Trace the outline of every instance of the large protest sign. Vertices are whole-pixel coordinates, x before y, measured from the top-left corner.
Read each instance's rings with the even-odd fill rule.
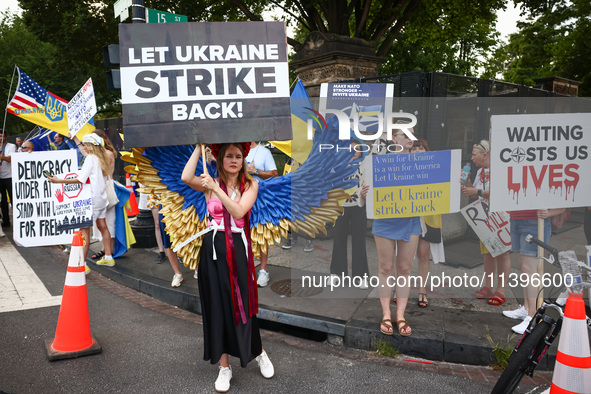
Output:
[[[494,257],[511,250],[510,218],[507,212],[489,212],[488,201],[479,199],[461,209],[461,213],[480,240],[490,253]]]
[[[491,191],[490,202],[492,211],[507,211],[529,209],[543,209],[585,206],[591,205],[591,176],[583,172],[591,167],[591,159],[589,149],[591,145],[591,113],[570,113],[565,114],[499,115],[491,117],[491,152],[490,157]]]
[[[447,151],[433,151],[420,153],[372,155],[368,163],[366,171],[366,181],[370,187],[367,200],[367,217],[373,219],[420,216],[458,212],[460,208],[460,176],[461,150],[449,150]]]
[[[392,110],[392,101],[394,88],[394,84],[358,83],[326,83],[321,85],[319,108],[319,113],[326,118],[335,115],[339,120],[339,139],[356,139],[363,144],[363,152],[375,151],[387,141],[387,133],[388,125],[393,125]]]
[[[24,153],[17,153],[12,156],[13,204],[13,233],[15,242],[22,246],[41,246],[71,243],[73,235],[75,229],[92,226],[92,210],[90,186],[78,184],[51,184],[44,175],[42,171],[46,171],[60,178],[76,177],[77,167],[77,158],[75,150]]]
[[[119,24],[123,118],[126,147],[168,146],[200,142],[213,143],[270,140],[287,140],[292,138],[286,37],[284,22],[194,22],[167,24]]]
[[[91,77],[84,85],[70,101],[67,105],[67,118],[69,131],[69,135],[73,136],[92,119],[97,112],[97,108],[94,90]]]

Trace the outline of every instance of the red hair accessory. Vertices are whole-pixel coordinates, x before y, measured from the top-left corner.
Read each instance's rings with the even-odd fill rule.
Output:
[[[211,152],[214,158],[217,160],[218,154],[221,147],[226,144],[232,144],[241,145],[243,149],[244,153],[244,158],[246,158],[247,157],[250,150],[251,143],[249,142],[244,142],[240,143],[235,143],[215,144],[211,144]]]

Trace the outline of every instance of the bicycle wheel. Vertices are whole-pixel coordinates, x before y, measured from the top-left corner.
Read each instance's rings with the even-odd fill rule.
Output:
[[[511,356],[509,363],[497,382],[491,393],[492,394],[499,394],[512,393],[521,381],[527,366],[527,360],[531,353],[538,345],[550,328],[550,324],[547,322],[541,321],[534,329],[521,345],[516,353]]]

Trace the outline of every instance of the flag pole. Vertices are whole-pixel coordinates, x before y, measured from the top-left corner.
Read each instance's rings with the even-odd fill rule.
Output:
[[[203,166],[203,174],[210,175],[208,174],[207,165],[207,159],[205,149],[205,144],[201,144],[201,154]]]
[[[14,77],[15,73],[18,68],[15,63],[14,67],[9,90],[7,100],[5,109],[4,114],[3,125],[2,129],[4,130],[5,128],[7,108],[11,98],[11,93]]]

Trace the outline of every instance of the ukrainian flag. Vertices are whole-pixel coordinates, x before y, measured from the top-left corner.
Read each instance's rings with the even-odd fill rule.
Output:
[[[16,91],[12,99],[6,109],[7,112],[20,117],[44,128],[52,130],[70,138],[66,113],[66,105],[69,103],[45,89],[17,67],[19,79]],[[75,134],[81,140],[84,135],[92,132],[95,128],[93,119]]]
[[[292,158],[299,163],[303,163],[307,158],[312,148],[313,141],[307,137],[307,123],[308,119],[314,119],[314,115],[312,111],[313,106],[302,82],[298,80],[294,89],[291,95],[291,116],[293,136],[293,141],[270,141],[270,143]]]

